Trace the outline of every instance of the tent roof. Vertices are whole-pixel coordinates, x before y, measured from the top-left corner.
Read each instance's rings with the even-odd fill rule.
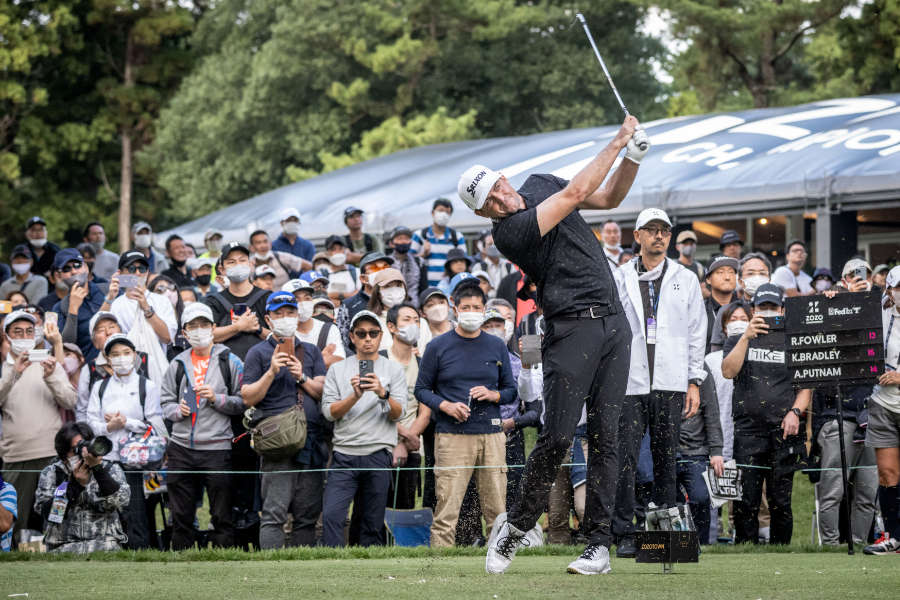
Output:
[[[869,203],[900,199],[900,94],[823,101],[794,107],[762,109],[660,120],[645,124],[652,146],[625,201],[614,211],[586,211],[589,222],[612,217],[629,221],[645,206],[661,206],[673,215],[713,217],[771,211],[801,210],[824,203]],[[222,229],[227,237],[243,237],[257,227],[277,234],[280,211],[291,206],[302,212],[302,235],[314,241],[343,230],[343,209],[353,205],[365,210],[365,230],[372,232],[387,230],[399,224],[415,227],[430,223],[431,202],[438,197],[450,198],[455,208],[452,226],[472,231],[490,225],[463,206],[455,191],[459,174],[474,163],[484,164],[504,173],[516,187],[531,173],[547,172],[570,179],[616,134],[617,125],[513,137],[486,139],[426,146],[377,158],[271,191],[227,207],[163,233],[178,233],[192,241],[202,241],[203,232],[210,228]]]

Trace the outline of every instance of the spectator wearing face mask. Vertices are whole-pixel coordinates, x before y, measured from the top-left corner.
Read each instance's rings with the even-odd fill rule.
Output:
[[[83,231],[83,241],[91,245],[95,256],[94,265],[92,271],[94,275],[108,281],[118,268],[118,263],[119,255],[110,251],[105,249],[106,239],[105,229],[101,223],[95,221],[88,224]]]
[[[752,252],[745,255],[739,262],[739,288],[738,299],[746,303],[750,303],[755,293],[760,286],[769,282],[771,270],[771,264],[767,257],[761,253]],[[713,332],[709,341],[709,347],[711,351],[722,349],[725,339],[720,316],[717,315],[713,328]]]
[[[362,231],[363,219],[364,210],[352,206],[345,209],[343,215],[344,223],[348,230],[348,234],[343,237],[344,245],[347,250],[347,262],[355,265],[359,263],[363,256],[375,250],[384,250],[380,242],[376,237]]]
[[[601,237],[603,242],[604,252],[612,270],[616,268],[621,264],[620,258],[623,250],[620,244],[621,240],[621,230],[619,224],[612,220],[608,220],[604,224],[601,230]]]
[[[802,270],[808,258],[808,246],[801,240],[792,240],[786,245],[785,253],[787,264],[779,267],[772,273],[771,282],[785,289],[785,296],[790,297],[804,295],[809,295],[815,293],[812,284],[812,278]]]
[[[872,279],[873,289],[882,290],[886,290],[886,278],[891,268],[886,264],[879,264],[874,267],[872,274]]]
[[[216,229],[210,229],[205,232],[204,237],[204,243],[205,251],[196,258],[201,259],[209,259],[208,264],[210,264],[212,270],[210,279],[215,280],[215,265],[221,256],[221,252],[224,244],[223,241],[224,238],[222,232]],[[198,274],[194,273],[195,281]],[[192,267],[192,272],[195,270]],[[209,285],[208,283],[203,285]]]
[[[739,264],[737,260],[726,256],[719,256],[711,261],[705,275],[705,283],[710,295],[704,300],[707,316],[707,348],[705,352],[709,353],[711,340],[719,311],[725,306],[733,302],[737,299],[736,287]]]
[[[112,442],[112,450],[104,458],[113,462],[119,462],[119,451],[123,444],[127,443],[129,434],[145,434],[150,427],[158,435],[167,435],[161,412],[159,387],[138,372],[137,368],[140,363],[133,342],[122,334],[115,334],[108,338],[104,346],[104,352],[113,371],[112,377],[95,383],[91,391],[87,412],[87,422],[97,434],[109,437]],[[143,474],[139,471],[128,471],[125,478],[132,491],[126,514],[128,545],[132,550],[149,548],[149,525],[146,512],[143,488]]]
[[[100,286],[88,280],[88,270],[80,253],[71,247],[58,252],[54,264],[54,276],[69,288],[69,294],[53,306],[53,312],[58,313],[58,323],[60,330],[64,332],[64,341],[77,343],[86,358],[94,358],[98,353],[90,341],[89,324],[91,318],[106,302],[106,294]],[[67,324],[75,326],[74,338],[67,331]]]
[[[147,261],[150,272],[158,274],[169,268],[169,263],[165,256],[159,252],[152,246],[153,234],[152,227],[147,223],[142,221],[134,224],[131,230],[131,235],[134,249],[142,253]]]
[[[374,292],[369,301],[367,309],[378,316],[383,330],[386,330],[386,313],[392,307],[407,301],[408,297],[405,281],[401,272],[394,268],[388,268],[376,273],[372,279]],[[390,336],[382,336],[381,350],[387,350],[391,344]]]
[[[19,495],[18,514],[16,533],[29,527],[35,488],[38,480],[37,473],[20,471],[39,470],[54,461],[53,438],[62,423],[59,409],[68,410],[74,408],[76,399],[75,390],[70,384],[62,366],[51,356],[39,362],[30,362],[29,351],[35,348],[35,328],[37,321],[31,313],[19,310],[8,314],[3,321],[3,331],[9,341],[10,349],[0,379],[0,411],[3,427],[0,437],[0,454],[3,458],[3,477],[17,488]]]
[[[868,291],[872,289],[872,270],[870,265],[862,258],[857,257],[849,259],[845,264],[841,273],[841,280],[838,285],[851,292]]]
[[[448,227],[453,211],[452,203],[444,198],[439,198],[434,201],[432,210],[433,224],[420,230],[413,235],[411,252],[426,260],[428,269],[428,286],[437,287],[445,273],[444,265],[449,251],[455,248],[465,252],[465,238],[452,228]]]
[[[483,251],[483,255],[476,267],[481,269],[486,275],[490,285],[493,290],[497,290],[504,278],[513,273],[514,267],[511,262],[503,258],[499,250],[493,243],[493,237],[489,235],[485,240],[487,243]]]
[[[272,250],[278,252],[285,252],[291,254],[307,261],[312,262],[315,252],[315,248],[313,244],[299,235],[300,231],[301,218],[298,210],[292,207],[282,210],[280,222],[282,229],[282,233],[272,244]]]
[[[812,278],[812,286],[817,294],[831,289],[835,283],[834,277],[830,269],[826,267],[819,267],[815,269]]]
[[[348,263],[348,256],[344,238],[336,235],[331,235],[326,239],[325,244],[326,255],[329,261],[327,267],[329,283],[328,293],[339,302],[351,296],[361,288],[361,283],[358,269],[353,265]]]
[[[493,298],[495,295],[495,291],[491,283],[491,280],[487,272],[480,268],[480,266],[476,266],[472,271],[471,274],[479,280],[479,284],[485,294],[489,298]]]
[[[454,292],[454,303],[458,316],[458,327],[430,342],[424,353],[415,390],[416,399],[430,408],[436,417],[435,453],[437,466],[459,466],[464,468],[436,470],[437,507],[431,532],[431,547],[452,546],[461,505],[475,465],[481,505],[488,532],[492,528],[496,517],[506,511],[506,438],[501,425],[500,405],[515,402],[516,384],[512,377],[508,350],[502,340],[481,331],[486,299],[480,287],[464,281]]]
[[[316,346],[322,354],[326,368],[346,358],[346,354],[338,328],[332,323],[314,318],[315,303],[313,299],[314,289],[310,280],[315,276],[313,272],[305,273],[300,279],[291,280],[283,286],[282,291],[292,292],[298,304],[298,322],[296,336],[302,341]]]
[[[420,322],[418,350],[422,355],[431,340],[454,329],[450,317],[450,307],[449,298],[446,293],[436,287],[429,287],[419,294],[419,306],[423,316]]]
[[[214,283],[214,266],[215,262],[214,259],[207,257],[200,257],[189,261],[189,266],[193,275],[194,281],[193,288],[198,299],[201,300],[211,293],[219,290],[218,286]]]
[[[144,255],[138,251],[130,251],[121,255],[117,280],[121,283],[123,275],[130,278],[126,282],[136,284],[124,288],[124,293],[115,299],[110,306],[110,311],[114,314],[123,333],[128,334],[135,325],[138,319],[145,319],[157,337],[161,348],[165,351],[174,340],[177,329],[177,318],[171,297],[167,295],[169,291],[177,297],[174,285],[167,282],[165,293],[152,293],[147,286],[149,275],[149,266]],[[149,352],[149,348],[136,348],[143,352]]]
[[[770,544],[789,544],[792,538],[793,520],[791,505],[794,472],[798,467],[798,462],[806,453],[804,437],[801,433],[801,417],[810,405],[812,389],[795,390],[792,386],[790,373],[785,362],[786,341],[784,331],[770,331],[764,317],[783,315],[782,291],[779,286],[767,283],[759,286],[753,298],[753,317],[743,334],[728,338],[723,350],[722,375],[734,381],[733,403],[734,437],[734,456],[740,466],[743,489],[742,500],[734,503],[735,543],[759,543],[759,511],[764,481],[771,520]]]
[[[389,234],[391,250],[388,254],[394,259],[394,267],[402,273],[408,290],[410,290],[410,302],[418,309],[418,295],[428,287],[428,275],[426,263],[423,259],[411,252],[413,232],[405,226],[397,226]]]
[[[698,241],[696,234],[691,230],[686,230],[679,233],[676,239],[676,248],[679,253],[678,262],[687,269],[696,274],[699,280],[703,283],[704,277],[704,267],[700,262],[694,260]]]
[[[171,440],[167,449],[169,474],[168,479],[169,501],[173,523],[172,545],[174,550],[183,550],[194,546],[194,519],[196,511],[196,501],[205,487],[209,500],[212,529],[210,537],[214,547],[229,547],[235,541],[231,510],[232,502],[232,483],[230,475],[232,438],[231,417],[242,413],[245,407],[240,392],[243,379],[243,363],[223,345],[213,343],[213,315],[209,307],[201,303],[195,303],[186,308],[181,317],[182,330],[191,347],[174,358],[167,371],[161,387],[161,406],[165,418],[172,422]],[[195,473],[177,473],[190,470]]]
[[[47,295],[48,291],[47,279],[32,272],[34,261],[27,245],[21,244],[15,247],[11,255],[11,267],[14,275],[0,284],[0,298],[8,298],[9,294],[16,291],[23,292],[29,304],[36,304]]]
[[[290,279],[297,277],[303,272],[311,268],[311,262],[289,252],[273,250],[267,231],[257,230],[250,234],[250,247],[253,252],[251,262],[254,267],[268,266],[274,274],[273,285],[271,289],[279,289]]]
[[[275,288],[274,284],[275,282],[276,274],[274,270],[266,264],[263,264],[254,268],[253,284],[260,288],[272,292]]]
[[[465,249],[453,248],[448,251],[444,263],[444,275],[436,286],[449,295],[451,294],[451,282],[456,275],[469,271],[472,265],[472,259],[466,254]]]
[[[149,281],[148,290],[153,294],[163,295],[173,307],[176,323],[180,322],[181,316],[185,306],[181,291],[173,280],[163,275],[159,275]],[[189,346],[180,329],[177,329],[173,341],[167,346],[167,359],[171,360],[175,356],[182,351],[188,348]],[[193,289],[190,287],[186,287],[187,293],[193,295]]]
[[[34,216],[27,221],[25,228],[25,240],[33,262],[31,269],[36,275],[45,275],[54,268],[56,254],[60,251],[60,247],[53,243],[48,241],[46,222],[40,216]]]
[[[740,260],[743,249],[744,243],[739,234],[733,230],[725,230],[720,237],[720,250],[723,255]]]
[[[330,284],[329,287],[329,297],[337,303],[341,303],[336,315],[335,321],[341,332],[342,340],[347,351],[352,352],[355,347],[351,338],[349,329],[351,320],[356,313],[367,308],[374,289],[372,282],[373,274],[393,266],[394,258],[384,255],[380,250],[365,255],[360,263],[359,274],[359,279],[361,287],[357,293],[342,300],[343,293],[335,295]],[[330,280],[335,273],[329,275]]]

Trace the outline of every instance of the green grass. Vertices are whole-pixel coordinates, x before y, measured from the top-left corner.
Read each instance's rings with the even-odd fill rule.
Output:
[[[444,551],[379,549],[374,551],[308,549],[304,554],[307,560],[278,560],[278,553],[256,553],[243,556],[267,560],[218,561],[200,553],[168,554],[174,561],[159,560],[139,563],[114,560],[118,555],[85,559],[14,561],[11,556],[0,567],[0,595],[28,594],[28,600],[47,598],[157,598],[198,600],[217,598],[380,598],[421,600],[459,598],[514,599],[547,597],[566,598],[578,597],[667,599],[672,598],[784,599],[791,600],[871,597],[875,590],[900,590],[900,564],[897,557],[848,556],[838,553],[705,553],[698,564],[676,565],[674,575],[661,575],[661,566],[613,559],[613,574],[600,577],[567,576],[564,568],[577,551],[571,548],[551,547],[519,555],[506,575],[501,577],[485,575],[483,552],[466,549]],[[284,559],[298,552],[294,550],[282,554]],[[131,553],[148,557],[155,553]],[[323,558],[328,554],[343,559]]]

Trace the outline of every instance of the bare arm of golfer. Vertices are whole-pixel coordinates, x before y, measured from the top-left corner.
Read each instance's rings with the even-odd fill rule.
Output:
[[[625,196],[635,177],[638,165],[630,161],[624,161],[610,181],[610,185],[598,190],[608,173],[621,150],[625,147],[633,134],[638,123],[635,117],[628,115],[616,136],[596,157],[573,178],[565,188],[537,206],[537,218],[541,235],[545,235],[574,210],[581,208],[608,209],[617,206]]]

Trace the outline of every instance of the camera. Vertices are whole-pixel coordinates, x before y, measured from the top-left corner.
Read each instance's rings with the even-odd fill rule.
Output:
[[[100,435],[90,440],[86,440],[82,439],[77,445],[75,450],[76,456],[82,456],[82,448],[86,448],[89,453],[95,457],[99,458],[104,456],[109,453],[112,449],[113,444],[108,437]]]

